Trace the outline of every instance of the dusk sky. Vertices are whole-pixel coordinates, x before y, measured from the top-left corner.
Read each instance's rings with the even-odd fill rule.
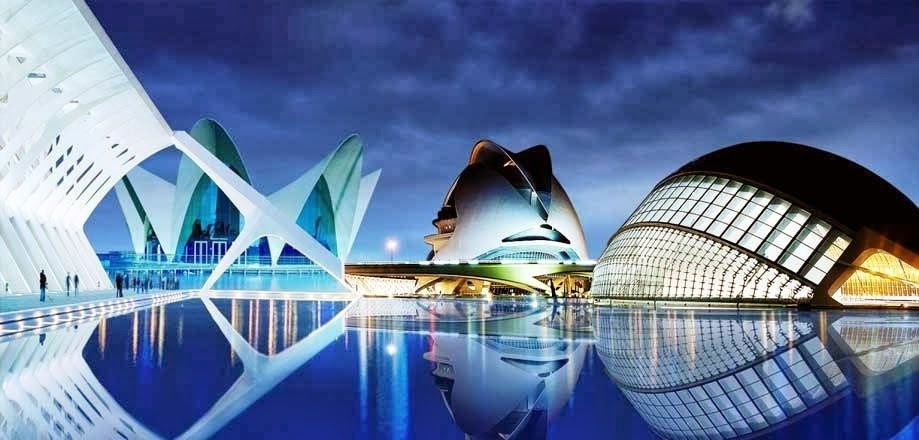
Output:
[[[359,133],[365,144],[365,173],[381,167],[383,172],[350,259],[387,259],[384,243],[391,236],[402,242],[397,258],[422,259],[429,249],[421,237],[435,231],[431,223],[453,179],[465,165],[474,142],[485,137],[514,151],[538,144],[549,146],[555,173],[578,210],[592,257],[598,257],[608,239],[655,183],[687,161],[712,150],[743,141],[771,139],[801,142],[831,151],[867,166],[916,201],[919,193],[919,7],[915,2],[882,2],[845,5],[805,1],[620,4],[521,2],[323,2],[238,0],[88,0],[89,5],[172,128],[186,130],[200,117],[216,118],[235,139],[256,188],[267,195],[302,174],[352,133]],[[130,250],[128,231],[112,193],[85,225],[91,241],[98,250]],[[150,158],[143,166],[167,178],[174,178],[179,153],[174,150]]]

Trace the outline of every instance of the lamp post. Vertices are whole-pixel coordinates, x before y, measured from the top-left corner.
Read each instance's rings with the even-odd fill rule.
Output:
[[[398,241],[394,239],[388,239],[386,242],[386,250],[389,252],[390,256],[390,263],[394,262],[394,254],[398,247]]]

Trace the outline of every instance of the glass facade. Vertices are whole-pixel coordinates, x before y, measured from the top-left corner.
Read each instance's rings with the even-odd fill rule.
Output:
[[[684,299],[771,299],[791,301],[811,297],[813,292],[811,287],[738,249],[698,234],[678,229],[650,225],[626,229],[616,235],[596,265],[592,290],[593,297],[661,298]]]
[[[840,393],[850,386],[847,379],[817,336],[815,323],[790,314],[756,313],[741,315],[716,312],[639,312],[601,314],[596,321],[597,353],[623,393],[650,426],[663,438],[736,438],[759,433],[781,424]]]
[[[620,233],[613,238],[600,260],[596,274],[594,294],[600,296],[722,297],[807,299],[851,241],[850,237],[811,212],[763,189],[729,178],[698,174],[673,177],[657,187],[639,206],[625,223]],[[674,285],[688,287],[694,292],[681,293],[670,290]],[[665,279],[674,276],[690,283]],[[649,248],[643,252],[636,247]],[[631,249],[618,249],[626,245]]]

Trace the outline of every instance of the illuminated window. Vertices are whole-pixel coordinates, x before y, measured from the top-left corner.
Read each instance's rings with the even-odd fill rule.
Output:
[[[842,286],[834,298],[845,304],[851,302],[869,302],[873,300],[884,301],[893,301],[905,299],[915,300],[919,298],[919,270],[890,254],[882,251],[877,251],[865,260]]]

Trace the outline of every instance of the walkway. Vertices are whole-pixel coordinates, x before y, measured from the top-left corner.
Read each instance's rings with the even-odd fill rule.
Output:
[[[103,300],[115,299],[115,294],[114,289],[110,290],[106,290],[86,292],[81,292],[77,295],[71,293],[69,297],[65,293],[57,291],[47,293],[45,302],[40,302],[38,293],[26,294],[0,294],[0,314],[9,312],[49,307],[57,307],[65,305],[71,305]],[[124,298],[141,297],[152,294],[166,292],[172,292],[163,290],[150,290],[149,292],[135,295],[134,290],[124,289]]]

